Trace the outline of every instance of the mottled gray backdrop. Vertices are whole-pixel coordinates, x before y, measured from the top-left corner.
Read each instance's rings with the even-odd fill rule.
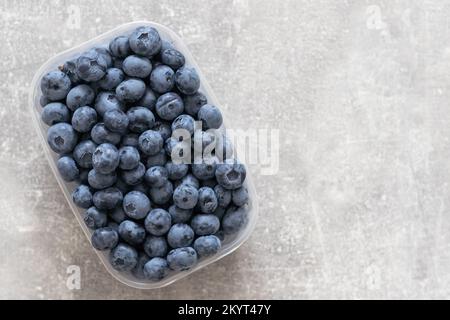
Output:
[[[177,298],[302,298],[450,298],[450,5],[448,1],[331,1],[259,1],[255,0],[215,1],[56,1],[1,1],[0,6],[0,147],[0,298],[135,298],[142,299]],[[105,272],[66,203],[49,168],[31,122],[27,101],[32,77],[41,64],[56,53],[81,43],[122,23],[144,19],[166,24],[184,38],[214,90],[234,128],[279,128],[280,166],[277,174],[261,176],[259,166],[251,166],[260,205],[260,220],[253,235],[237,252],[167,288],[151,291],[140,291],[120,284]],[[66,285],[67,269],[71,264],[81,267],[81,290],[69,290]]]

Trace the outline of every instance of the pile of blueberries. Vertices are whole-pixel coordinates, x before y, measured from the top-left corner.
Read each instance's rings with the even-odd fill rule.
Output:
[[[128,35],[116,37],[106,46],[95,47],[43,76],[41,80],[41,119],[48,126],[47,141],[51,149],[58,154],[57,167],[62,179],[68,182],[77,182],[72,194],[73,202],[79,207],[85,209],[84,220],[87,226],[93,230],[91,242],[96,250],[110,250],[109,259],[113,269],[132,273],[136,278],[159,282],[172,271],[189,270],[201,259],[218,253],[224,240],[237,234],[248,221],[248,191],[244,184],[246,167],[232,157],[232,148],[227,138],[217,139],[217,135],[210,132],[221,127],[222,117],[219,109],[208,103],[205,95],[199,92],[200,80],[195,69],[185,65],[185,57],[168,41],[162,39],[155,27],[141,26]],[[200,137],[200,146],[214,150],[209,156],[188,163],[174,160],[173,155],[178,145],[191,142],[193,149],[195,137]],[[181,138],[173,134],[178,129],[188,133],[188,137]],[[200,132],[196,132],[195,122],[201,122]]]

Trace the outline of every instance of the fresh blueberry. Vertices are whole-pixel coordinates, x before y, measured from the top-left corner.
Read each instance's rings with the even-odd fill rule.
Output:
[[[108,250],[114,248],[117,244],[119,240],[119,238],[118,234],[113,228],[109,227],[104,227],[102,228],[96,229],[93,233],[91,238],[91,242],[93,247],[98,250]]]
[[[169,268],[167,260],[164,259],[159,257],[155,257],[148,261],[144,266],[143,272],[146,279],[153,281],[159,281],[166,277],[167,276],[169,272]]]
[[[156,121],[154,126],[153,126],[152,130],[159,132],[164,141],[171,137],[172,133],[171,129],[171,125],[165,122],[161,121]]]
[[[69,122],[70,120],[70,114],[69,109],[63,104],[58,102],[54,102],[46,105],[43,110],[41,116],[42,121],[48,125],[50,126],[61,122]]]
[[[160,205],[165,204],[171,200],[173,193],[173,187],[172,182],[168,181],[161,187],[151,187],[149,190],[149,194],[152,201],[156,204]]]
[[[119,110],[108,110],[104,115],[103,120],[106,128],[113,132],[122,133],[126,132],[127,129],[129,124],[129,120],[127,116],[123,111]]]
[[[205,235],[210,235],[215,233],[219,230],[220,226],[220,221],[216,215],[212,214],[198,214],[193,217],[190,224],[196,235],[202,236]]]
[[[127,57],[131,52],[128,37],[124,36],[120,36],[115,38],[111,41],[109,45],[109,49],[111,53],[114,57],[123,58]]]
[[[136,266],[132,269],[131,273],[138,279],[145,279],[144,271],[144,267],[146,263],[150,260],[150,257],[143,252],[142,251],[138,253],[138,261]]]
[[[129,44],[132,51],[140,55],[148,57],[152,57],[160,51],[161,47],[161,39],[158,32],[155,28],[147,26],[141,26],[136,29],[130,36],[129,40]]]
[[[191,143],[190,139],[186,140],[178,141],[180,140],[174,137],[170,137],[165,141],[164,148],[166,152],[167,155],[172,158],[172,160],[178,163],[184,163],[186,159],[185,159],[188,155],[184,153],[186,152],[190,152],[191,150]]]
[[[209,129],[219,129],[223,122],[222,116],[220,110],[216,107],[212,105],[208,104],[206,104],[202,106],[198,112],[198,119],[202,122],[202,126],[204,130]]]
[[[146,161],[146,167],[149,168],[153,166],[164,166],[167,161],[167,158],[165,150],[161,150],[160,152],[153,156],[149,156]]]
[[[145,240],[144,245],[143,243],[143,248],[146,254],[150,257],[165,257],[167,253],[168,249],[168,245],[166,240],[165,237],[152,236],[148,236]]]
[[[207,104],[207,100],[206,96],[202,93],[200,92],[196,92],[196,93],[192,95],[188,95],[184,96],[184,100],[183,98],[184,104],[185,112],[190,115],[194,117],[197,117],[198,112],[203,105]]]
[[[226,212],[222,219],[222,227],[225,234],[235,234],[240,230],[247,224],[248,220],[248,215],[246,207],[237,207],[231,206]]]
[[[137,105],[144,107],[152,111],[156,110],[155,109],[156,102],[157,98],[155,94],[151,89],[147,88],[144,94],[141,99],[137,102]]]
[[[158,208],[150,211],[146,218],[144,223],[145,225],[145,229],[151,234],[155,236],[161,236],[165,234],[170,229],[171,225],[171,217],[169,213],[165,210]]]
[[[102,174],[108,174],[116,170],[119,164],[120,159],[118,149],[113,145],[108,143],[104,143],[97,146],[97,147],[93,154],[93,159],[92,157],[93,164],[93,168],[98,172]]]
[[[107,174],[102,174],[98,172],[94,169],[90,170],[88,176],[88,181],[90,186],[95,189],[104,189],[111,186],[116,182],[117,178],[117,176],[115,172],[114,172]]]
[[[90,140],[84,140],[77,144],[73,151],[73,155],[74,159],[79,166],[86,169],[90,169],[93,167],[92,164],[92,156],[97,146],[95,143]]]
[[[112,209],[116,207],[117,206],[121,205],[123,198],[122,192],[117,188],[114,187],[110,187],[105,189],[95,192],[93,196],[93,202],[95,206],[96,207],[101,210]]]
[[[189,169],[188,165],[183,163],[173,163],[172,161],[168,161],[165,165],[166,171],[167,169],[169,179],[174,180],[178,180],[183,178],[187,173]]]
[[[95,108],[98,114],[102,117],[103,117],[106,112],[110,110],[124,110],[124,106],[123,104],[117,97],[113,92],[103,91],[97,95],[95,102]]]
[[[225,208],[231,203],[232,197],[232,193],[231,191],[226,189],[220,185],[219,184],[214,187],[214,191],[217,197],[218,203],[219,206]]]
[[[52,101],[56,101],[61,100],[65,98],[69,92],[71,87],[71,82],[69,77],[64,73],[60,71],[51,71],[42,77],[40,84],[40,87],[43,94],[48,100]]]
[[[89,187],[86,185],[80,185],[73,191],[72,196],[73,201],[78,207],[87,209],[93,205],[93,196],[91,192]]]
[[[121,147],[129,146],[131,147],[138,148],[138,141],[139,135],[134,133],[128,133],[122,136],[121,145]]]
[[[153,69],[150,75],[150,86],[152,90],[160,94],[162,94],[171,91],[174,86],[174,72],[169,66],[163,65],[159,65]]]
[[[77,108],[73,114],[71,122],[74,129],[79,132],[82,133],[90,132],[94,126],[97,122],[97,112],[92,108],[88,106],[82,106],[84,107]]]
[[[104,77],[98,81],[98,84],[102,89],[107,90],[112,90],[116,88],[122,81],[124,81],[125,76],[123,71],[121,69],[117,68],[110,68],[106,70],[106,73]]]
[[[132,191],[125,195],[123,202],[123,208],[125,212],[130,218],[135,219],[142,219],[146,217],[150,210],[151,203],[147,196],[143,193],[138,191]]]
[[[103,47],[96,47],[91,50],[93,50],[97,53],[105,60],[107,67],[108,68],[112,67],[113,61],[113,59],[110,52],[107,48]]]
[[[194,129],[195,121],[190,115],[182,114],[173,120],[171,127],[172,132],[176,130],[184,129],[185,130],[189,132],[189,133],[191,137],[194,133]]]
[[[124,170],[130,170],[135,168],[139,165],[140,161],[140,155],[138,151],[135,147],[129,146],[124,146],[119,149],[119,156],[120,158],[119,167]]]
[[[172,223],[176,224],[177,223],[184,223],[188,222],[192,214],[192,209],[182,209],[178,207],[175,205],[171,205],[168,210],[169,214],[170,214],[172,219]]]
[[[207,180],[213,178],[215,175],[216,168],[218,164],[218,160],[216,157],[212,156],[213,157],[208,157],[201,159],[198,164],[196,160],[192,165],[192,172],[197,179],[201,180]]]
[[[95,207],[91,207],[86,210],[84,217],[85,224],[91,229],[96,229],[106,227],[108,221],[107,216],[107,215],[104,211],[100,210]]]
[[[187,270],[194,266],[197,262],[197,253],[193,248],[189,247],[182,248],[177,248],[170,251],[167,257],[167,261],[170,269],[177,271],[182,271]]]
[[[248,203],[249,197],[248,191],[246,187],[242,186],[242,187],[235,189],[232,192],[232,200],[235,205],[239,207],[244,205],[244,204]]]
[[[210,154],[214,151],[215,153],[216,142],[217,138],[216,137],[216,131],[215,133],[213,129],[205,131],[196,130],[194,136],[194,151],[198,153],[195,154],[204,154],[204,156]]]
[[[121,179],[129,185],[133,186],[137,185],[142,182],[146,171],[145,166],[140,162],[136,167],[130,170],[122,170],[120,175]]]
[[[180,180],[178,180],[179,184],[175,186],[177,187],[182,184],[185,184],[190,185],[197,189],[200,187],[199,181],[198,180],[195,176],[190,173],[189,173]]]
[[[197,189],[191,185],[186,184],[182,184],[176,188],[173,194],[173,200],[175,205],[182,209],[191,209],[195,207],[198,201],[198,198],[199,194]]]
[[[209,235],[205,236],[202,236],[196,239],[193,246],[197,253],[200,258],[208,257],[214,255],[220,250],[221,246],[221,242],[218,237],[217,237],[213,235]]]
[[[172,248],[177,248],[189,246],[193,242],[194,236],[194,232],[190,226],[186,224],[180,223],[175,223],[170,229],[167,235],[167,240],[169,244]]]
[[[117,86],[115,91],[117,97],[120,101],[128,103],[132,103],[137,101],[144,95],[146,88],[145,84],[142,80],[138,79],[129,79],[122,82]]]
[[[173,92],[169,92],[162,95],[157,99],[156,106],[156,111],[159,116],[160,117],[165,120],[169,120],[170,121],[174,119],[182,113],[184,108],[182,100],[179,95]]]
[[[218,183],[226,189],[230,190],[231,189],[236,189],[241,187],[246,177],[246,170],[244,165],[232,159],[224,161],[224,163],[218,164],[215,173],[216,178]]]
[[[65,62],[59,69],[67,75],[72,83],[72,84],[76,84],[80,82],[81,80],[78,75],[76,69],[76,59],[72,60],[70,60]]]
[[[51,149],[55,152],[59,154],[65,154],[70,153],[77,144],[78,136],[77,134],[71,125],[66,123],[58,123],[53,125],[48,129],[47,134],[47,141]]]
[[[178,69],[175,74],[175,83],[180,92],[187,95],[191,95],[197,92],[200,86],[200,79],[195,69],[193,68],[185,66]]]
[[[167,182],[168,178],[168,174],[167,169],[161,166],[153,166],[147,170],[144,177],[145,181],[149,186],[154,187],[161,187]]]
[[[138,261],[138,254],[136,250],[131,246],[124,243],[119,243],[115,248],[111,250],[110,256],[110,260],[111,266],[115,269],[119,271],[131,271],[137,265]]]
[[[161,51],[161,62],[169,66],[174,70],[176,70],[181,67],[185,64],[185,58],[183,54],[177,50],[175,49],[167,49],[163,51]]]
[[[79,170],[73,158],[68,156],[62,156],[57,162],[57,167],[60,174],[63,180],[68,181],[68,182],[76,180],[79,176]]]
[[[91,137],[94,142],[98,144],[107,143],[109,143],[115,145],[119,144],[121,139],[121,135],[119,133],[113,132],[107,129],[104,123],[98,123],[92,128],[91,133]]]
[[[141,133],[152,128],[155,123],[155,118],[152,112],[148,109],[144,107],[138,107],[133,107],[128,110],[127,114],[129,121],[129,129],[134,132]]]
[[[152,63],[148,58],[135,55],[127,56],[123,62],[123,70],[127,75],[131,77],[144,78],[148,77],[152,71]]]
[[[218,205],[218,200],[216,195],[213,189],[209,187],[203,187],[198,190],[198,206],[201,212],[204,213],[211,213],[215,211]]]
[[[108,62],[105,55],[95,49],[91,49],[78,57],[76,64],[77,75],[83,80],[88,82],[92,82],[97,81],[104,77],[106,70],[108,67]]]
[[[123,221],[127,219],[127,217],[124,211],[122,206],[118,206],[108,212],[109,217],[115,222],[120,224]]]
[[[140,225],[133,221],[129,220],[124,220],[126,221],[121,222],[119,226],[119,234],[122,239],[132,245],[138,245],[144,242],[146,234],[145,229]]]
[[[147,155],[153,155],[157,154],[160,150],[162,150],[164,142],[161,136],[158,132],[152,130],[148,130],[144,132],[139,136],[139,147],[142,152]]]

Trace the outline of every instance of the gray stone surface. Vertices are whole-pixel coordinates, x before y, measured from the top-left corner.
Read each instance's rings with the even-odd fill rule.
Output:
[[[449,5],[447,1],[255,1],[140,1],[2,1],[0,5],[0,72],[2,79],[0,86],[0,298],[125,298],[152,299],[175,298],[283,298],[450,298],[450,68]],[[126,22],[141,19],[151,20],[168,25],[184,38],[218,97],[234,128],[278,128],[280,132],[280,165],[277,175],[261,175],[258,166],[251,166],[260,205],[260,218],[254,234],[239,250],[216,263],[168,287],[152,291],[142,291],[124,286],[107,274],[83,234],[60,191],[47,163],[31,122],[26,100],[31,80],[38,67],[51,56]],[[66,286],[68,265],[79,265],[81,269],[81,290],[69,290]]]

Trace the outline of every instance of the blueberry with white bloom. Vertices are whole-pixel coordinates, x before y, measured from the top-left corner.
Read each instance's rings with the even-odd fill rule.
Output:
[[[129,220],[126,220],[120,223],[118,231],[121,238],[128,243],[132,245],[138,245],[144,242],[146,234],[145,229],[139,224],[133,221]]]
[[[71,87],[71,82],[69,77],[64,73],[60,71],[50,71],[41,79],[40,86],[42,92],[44,96],[46,96],[48,100],[53,101],[57,101],[65,98],[69,92]]]
[[[91,242],[93,247],[98,250],[108,250],[114,248],[117,244],[119,240],[119,237],[117,231],[110,227],[104,227],[95,230],[91,237]]]
[[[119,163],[119,167],[124,170],[130,170],[135,168],[139,165],[140,161],[140,155],[138,151],[135,147],[129,146],[124,146],[119,149],[119,156],[120,160]]]
[[[194,242],[193,246],[197,253],[200,258],[203,258],[211,256],[215,254],[220,250],[221,246],[221,242],[219,238],[213,235],[208,235],[206,236],[202,236],[196,239]]]
[[[97,112],[92,108],[88,106],[84,106],[76,109],[73,114],[71,122],[74,129],[79,132],[82,133],[90,132],[94,126],[97,122]]]
[[[167,240],[169,245],[173,248],[177,248],[189,246],[193,241],[195,235],[193,230],[189,225],[182,223],[175,223],[170,229],[167,235]]]
[[[93,196],[93,202],[94,204],[98,209],[105,210],[113,209],[118,206],[121,205],[123,198],[122,192],[117,188],[115,187],[111,187],[95,192]]]
[[[149,199],[144,193],[137,191],[132,191],[125,195],[123,202],[123,208],[125,212],[130,218],[137,219],[141,219],[145,218],[150,210],[150,206],[151,204]]]
[[[102,174],[107,174],[115,171],[119,164],[120,159],[118,149],[113,145],[108,143],[104,143],[97,146],[97,147],[93,154],[93,159],[92,157],[93,164],[93,168],[98,172]]]
[[[86,185],[81,184],[73,191],[72,196],[73,201],[78,207],[87,209],[93,205],[93,196],[89,187]]]
[[[48,125],[50,126],[60,122],[69,122],[70,120],[70,113],[68,108],[62,103],[57,102],[53,102],[46,105],[43,110],[41,116],[42,121]]]
[[[57,160],[57,168],[63,180],[70,182],[76,180],[79,176],[79,170],[73,158],[68,156],[64,156]]]
[[[165,210],[158,208],[150,211],[146,218],[144,222],[145,228],[151,235],[157,236],[161,236],[165,234],[170,229],[171,225],[171,217],[169,213]]]
[[[92,156],[97,146],[93,141],[89,140],[84,140],[82,141],[76,145],[73,151],[73,157],[77,164],[82,168],[91,169],[92,167]]]
[[[59,154],[66,154],[71,152],[76,145],[78,140],[78,136],[76,132],[70,124],[64,123],[58,123],[53,125],[48,129],[47,134],[47,141],[51,149],[55,152]]]
[[[170,251],[167,257],[167,261],[170,269],[177,271],[184,271],[189,269],[193,267],[197,262],[198,257],[196,252],[193,248],[189,247],[180,248],[174,249]]]
[[[115,248],[111,250],[110,257],[111,266],[115,269],[119,271],[130,271],[137,265],[138,261],[138,253],[135,248],[131,246],[124,243],[119,243]]]

